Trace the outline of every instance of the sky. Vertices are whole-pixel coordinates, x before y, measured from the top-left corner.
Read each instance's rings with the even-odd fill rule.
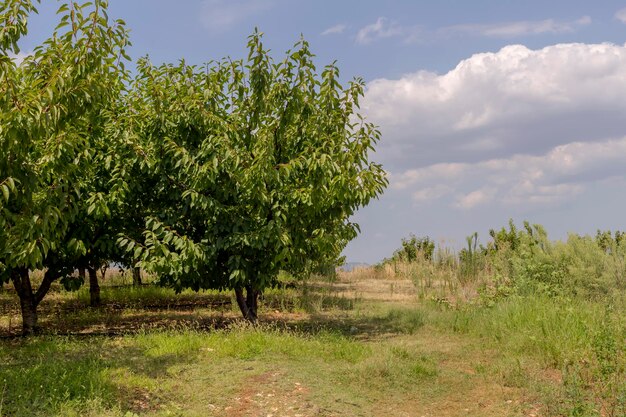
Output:
[[[109,17],[124,19],[131,30],[133,59],[147,55],[155,63],[185,61],[199,64],[225,57],[244,58],[246,39],[257,26],[264,34],[264,41],[277,59],[303,35],[309,42],[319,68],[336,60],[344,83],[356,76],[364,78],[367,85],[360,112],[380,128],[382,137],[370,159],[383,164],[391,183],[385,193],[353,218],[360,224],[361,233],[344,251],[348,261],[374,263],[390,256],[408,234],[427,236],[444,245],[460,248],[468,235],[477,232],[485,243],[489,229],[505,226],[510,218],[519,224],[524,220],[544,225],[553,239],[565,239],[568,233],[594,234],[597,229],[626,230],[626,1],[555,0],[547,1],[480,0],[468,1],[241,0],[110,0]],[[29,37],[20,45],[25,54],[50,34],[56,22],[54,13],[60,2],[44,0],[39,15],[31,19]]]

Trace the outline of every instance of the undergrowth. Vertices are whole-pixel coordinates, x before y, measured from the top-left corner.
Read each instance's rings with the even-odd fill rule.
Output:
[[[543,227],[525,222],[521,230],[510,221],[509,228],[490,232],[491,239],[486,246],[479,245],[477,233],[467,238],[467,247],[456,253],[449,249],[424,244],[429,238],[403,240],[403,247],[376,268],[382,279],[401,275],[414,281],[419,299],[431,301],[437,314],[430,316],[443,327],[479,338],[490,346],[495,346],[517,365],[529,358],[538,361],[544,368],[557,370],[559,374],[559,390],[546,397],[550,415],[589,416],[626,416],[626,243],[623,233],[600,232],[594,237],[571,234],[566,241],[550,241]],[[526,387],[534,382],[526,377]]]

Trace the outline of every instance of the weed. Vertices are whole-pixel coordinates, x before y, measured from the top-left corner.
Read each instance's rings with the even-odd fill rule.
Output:
[[[401,333],[412,334],[414,333],[424,325],[425,321],[424,312],[418,309],[390,309],[384,317],[380,319],[380,323],[386,325],[389,331]]]

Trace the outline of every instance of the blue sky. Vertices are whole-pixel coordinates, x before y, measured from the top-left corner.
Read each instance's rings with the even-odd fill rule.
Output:
[[[457,247],[475,230],[485,240],[489,229],[504,226],[510,218],[544,224],[553,238],[565,238],[568,232],[595,233],[596,229],[626,229],[626,1],[584,1],[369,1],[207,0],[168,1],[162,0],[110,0],[110,16],[124,19],[131,30],[133,59],[148,54],[154,63],[178,61],[181,57],[192,63],[201,63],[226,56],[243,57],[247,36],[258,26],[275,56],[279,56],[303,34],[318,58],[318,67],[337,60],[344,80],[361,75],[368,84],[362,112],[382,129],[383,138],[372,159],[383,163],[392,183],[384,196],[356,214],[363,233],[345,249],[348,260],[372,263],[390,255],[409,232]],[[58,2],[46,0],[31,23],[31,34],[21,47],[25,53],[51,32]]]

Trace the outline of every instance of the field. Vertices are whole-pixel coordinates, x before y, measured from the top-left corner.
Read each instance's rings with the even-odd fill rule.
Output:
[[[114,276],[102,282],[103,307],[88,308],[89,294],[85,288],[71,294],[57,287],[41,306],[40,321],[47,333],[27,339],[14,336],[19,332],[18,304],[7,285],[0,293],[0,331],[4,336],[0,344],[0,416],[13,416],[487,416],[622,416],[626,414],[626,388],[624,380],[625,304],[543,297],[509,297],[494,304],[471,302],[477,290],[476,282],[447,289],[444,282],[378,268],[341,272],[335,279],[312,278],[292,288],[267,290],[263,296],[260,323],[255,327],[242,322],[229,293],[209,292],[179,294],[150,285],[137,288],[119,285]]]
[[[599,61],[598,70],[566,43],[536,51],[518,46],[493,54],[474,55],[446,74],[418,72],[397,82],[381,73],[354,78],[332,63],[321,63],[302,34],[286,53],[274,56],[275,34],[267,44],[258,25],[247,39],[243,58],[232,57],[220,48],[205,47],[207,36],[227,36],[227,28],[203,18],[207,14],[242,25],[257,15],[277,16],[252,2],[203,2],[190,21],[166,12],[166,20],[184,22],[185,30],[159,31],[159,35],[195,34],[202,48],[175,48],[205,54],[168,63],[167,53],[152,64],[149,51],[131,47],[130,29],[105,0],[61,2],[54,17],[47,4],[33,23],[40,1],[0,0],[0,332],[0,416],[266,416],[519,416],[626,417],[626,232],[598,229],[595,236],[572,233],[564,240],[551,241],[542,225],[525,222],[491,230],[480,244],[477,231],[466,238],[467,246],[447,248],[426,237],[409,236],[388,260],[353,271],[336,271],[347,258],[346,245],[361,232],[354,214],[380,197],[391,182],[438,208],[449,206],[473,211],[436,213],[445,233],[465,218],[462,230],[506,209],[553,219],[564,206],[583,196],[616,214],[619,204],[597,196],[621,183],[623,170],[611,169],[625,142],[617,137],[589,143],[559,139],[559,129],[547,129],[548,141],[523,139],[551,118],[579,136],[594,131],[579,115],[619,113],[574,106],[552,98],[569,92],[540,73],[566,60],[566,78],[586,87],[624,78],[611,76],[616,45],[581,45]],[[350,36],[347,23],[326,30],[318,36],[343,33],[365,49],[365,38],[409,41],[417,27],[379,18]],[[524,117],[490,111],[508,101],[472,94],[494,75],[493,94],[532,93],[532,106],[515,105]],[[390,234],[435,225],[426,210],[405,208],[410,215],[378,219]],[[488,35],[463,24],[433,30],[455,36],[425,36],[454,42],[457,35]],[[575,27],[592,21],[586,14],[578,21],[523,21],[523,26]],[[543,84],[549,87],[548,112],[526,111],[540,102]],[[530,63],[553,49],[558,55],[534,72]],[[598,216],[604,225],[611,219],[596,215],[575,226],[580,233]],[[388,242],[371,241],[368,248],[387,253]],[[540,143],[556,147],[523,152]],[[421,119],[431,106],[438,116]],[[611,19],[626,21],[623,8]],[[194,20],[211,33],[193,30]],[[426,129],[407,129],[416,120]],[[384,153],[375,151],[385,135]],[[585,64],[576,73],[570,61]],[[453,117],[445,122],[446,102]],[[385,156],[385,167],[371,159]],[[181,39],[169,44],[190,46]]]

